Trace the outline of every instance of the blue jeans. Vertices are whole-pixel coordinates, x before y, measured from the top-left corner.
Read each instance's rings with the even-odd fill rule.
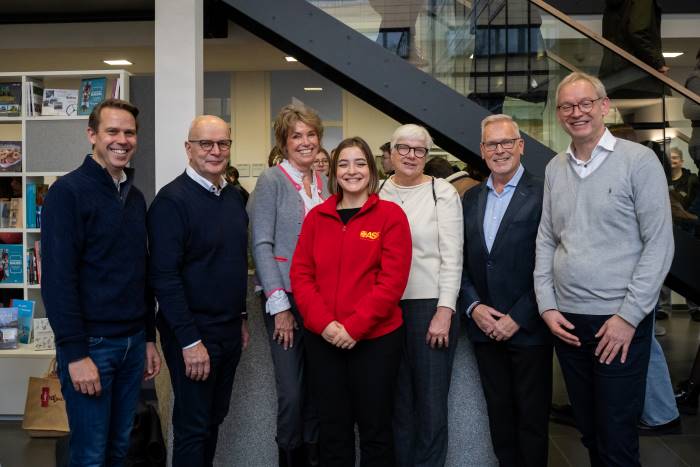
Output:
[[[58,372],[66,405],[71,434],[70,445],[70,467],[102,466],[117,467],[123,465],[128,450],[130,436],[144,372],[145,356],[145,333],[141,332],[133,336],[116,338],[100,337],[88,337],[88,354],[98,369],[102,391],[101,396],[91,396],[80,393],[74,389],[68,370],[68,364],[63,357],[61,350],[57,349]]]
[[[646,382],[646,389],[644,406],[641,421],[650,426],[658,426],[669,422],[679,417],[679,412],[675,400],[674,393],[666,360],[662,349],[656,338],[652,335],[650,358]]]

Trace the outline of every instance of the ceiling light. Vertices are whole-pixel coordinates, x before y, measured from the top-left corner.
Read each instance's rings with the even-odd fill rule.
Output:
[[[109,65],[114,66],[125,66],[132,65],[132,62],[129,61],[125,59],[118,59],[114,60],[104,60],[103,62]]]
[[[311,92],[315,92],[313,91],[319,92],[317,91],[321,91],[324,89],[321,87],[304,87],[304,91]]]
[[[297,62],[297,59],[291,56],[285,56],[285,60],[288,62]]]
[[[683,52],[663,52],[662,55],[666,58],[675,58],[679,56],[683,55]]]

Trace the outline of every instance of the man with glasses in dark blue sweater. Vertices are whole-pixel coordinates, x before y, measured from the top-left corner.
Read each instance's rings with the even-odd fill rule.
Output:
[[[248,219],[241,194],[225,180],[224,175],[229,162],[231,144],[229,124],[217,117],[205,115],[195,118],[191,125],[185,147],[189,162],[186,171],[160,190],[148,212],[149,244],[151,254],[149,278],[159,304],[157,320],[164,354],[169,369],[174,393],[173,424],[173,466],[199,467],[212,465],[216,449],[218,429],[228,412],[235,372],[241,353],[248,343],[248,330],[245,318],[247,283],[247,229]]]
[[[133,169],[126,168],[137,148],[137,108],[125,101],[109,99],[96,106],[89,117],[87,134],[93,150],[80,167],[56,181],[49,190],[42,208],[42,295],[48,317],[55,334],[58,371],[66,404],[71,433],[70,448],[70,466],[97,465],[121,466],[125,460],[142,379],[153,379],[160,370],[160,358],[155,345],[154,311],[146,292],[147,254],[146,205],[143,195],[133,184]]]

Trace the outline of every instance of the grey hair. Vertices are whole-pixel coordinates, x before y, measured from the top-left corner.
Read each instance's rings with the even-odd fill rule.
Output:
[[[597,77],[581,72],[573,72],[568,75],[561,81],[557,87],[556,91],[556,95],[557,101],[559,96],[561,88],[564,86],[580,80],[586,81],[590,83],[594,88],[598,98],[603,98],[607,97],[607,93],[605,87],[601,81]]]
[[[397,128],[394,132],[391,138],[391,148],[393,148],[399,139],[422,139],[425,143],[427,148],[431,150],[433,143],[432,138],[427,130],[422,126],[414,124],[406,124]]]
[[[669,153],[674,153],[678,155],[683,159],[683,151],[678,147],[672,147],[671,149],[670,147]]]
[[[510,116],[505,114],[495,114],[487,117],[482,120],[481,125],[481,135],[483,140],[483,135],[486,127],[491,124],[503,121],[511,122],[519,139],[521,136],[517,122]]]

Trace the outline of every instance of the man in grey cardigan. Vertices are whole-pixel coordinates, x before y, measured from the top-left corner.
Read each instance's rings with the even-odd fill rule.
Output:
[[[552,159],[546,169],[542,215],[536,244],[535,288],[540,314],[556,338],[555,345],[577,424],[593,466],[640,466],[637,424],[642,412],[653,325],[653,310],[673,257],[673,241],[670,206],[665,176],[660,162],[652,151],[638,144],[613,137],[603,124],[610,105],[604,86],[597,78],[581,73],[572,73],[561,82],[557,90],[557,114],[562,127],[572,137],[569,148]]]

